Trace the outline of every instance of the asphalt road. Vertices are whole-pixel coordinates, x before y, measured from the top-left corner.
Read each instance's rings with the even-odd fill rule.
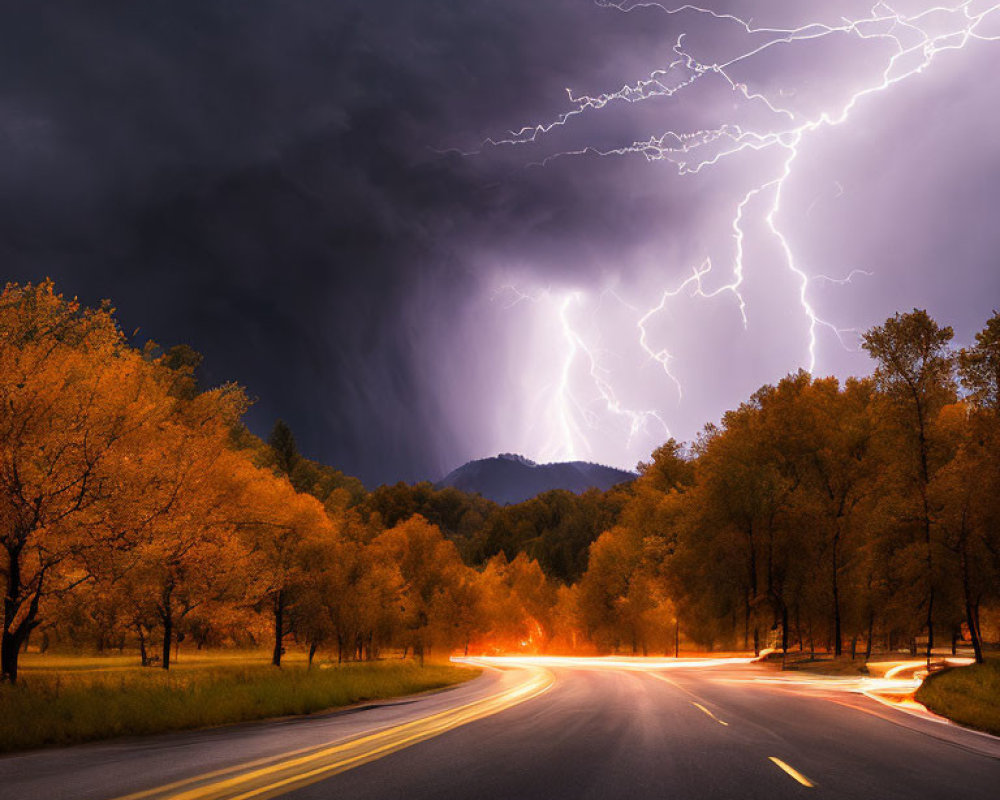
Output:
[[[756,664],[655,670],[550,666],[545,670],[489,670],[487,676],[460,687],[407,702],[301,720],[291,720],[32,753],[0,759],[0,797],[24,800],[70,798],[101,800],[137,792],[146,797],[286,797],[303,800],[349,797],[353,800],[473,798],[491,800],[582,798],[866,798],[1000,798],[1000,740],[908,714],[849,691],[846,682],[787,678]],[[485,698],[509,695],[528,677],[536,681],[531,693],[515,698],[505,709],[484,706]],[[261,774],[293,777],[240,784],[246,769],[225,769],[257,759]],[[147,794],[142,791],[180,780],[176,788]],[[220,776],[192,782],[183,779],[220,770]],[[302,786],[296,777],[308,773],[313,784]],[[467,708],[468,719],[455,717],[455,709]],[[539,689],[538,676],[544,672],[547,685]],[[290,750],[307,754],[295,761]]]

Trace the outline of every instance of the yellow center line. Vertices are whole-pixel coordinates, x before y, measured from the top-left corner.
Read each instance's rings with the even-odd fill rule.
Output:
[[[692,702],[692,705],[699,709],[712,719],[724,726],[728,726],[728,723],[720,719],[714,715],[711,711],[701,704],[696,702]]]
[[[653,672],[648,673],[652,677],[667,683],[673,686],[691,697],[698,697],[684,687],[679,684],[675,681],[663,675]]]
[[[465,724],[497,713],[541,694],[551,687],[555,677],[547,670],[538,670],[526,682],[492,696],[334,745],[306,748],[229,767],[121,797],[116,800],[141,800],[145,798],[180,800],[231,800],[272,797],[382,757]]]
[[[768,759],[772,762],[800,784],[806,787],[812,788],[816,785],[811,782],[808,778],[780,759],[771,755]]]
[[[670,684],[684,693],[693,698],[700,699],[694,694],[673,680],[657,673],[648,673],[652,677]],[[691,704],[703,712],[712,719],[724,726],[729,726],[729,724],[715,716],[710,710],[700,703],[692,700]]]

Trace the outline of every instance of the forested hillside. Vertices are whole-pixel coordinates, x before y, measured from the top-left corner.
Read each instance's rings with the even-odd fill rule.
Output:
[[[539,464],[516,454],[502,454],[495,457],[471,461],[452,471],[437,484],[437,488],[452,487],[468,493],[479,494],[501,504],[522,502],[545,492],[557,490],[569,491],[578,494],[591,489],[608,490],[617,485],[629,482],[635,478],[634,474],[608,466],[580,461]]]

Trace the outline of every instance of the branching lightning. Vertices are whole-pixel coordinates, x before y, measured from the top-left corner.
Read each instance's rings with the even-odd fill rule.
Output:
[[[607,354],[588,342],[574,323],[573,312],[583,301],[583,293],[577,290],[559,293],[547,288],[529,295],[510,283],[495,291],[493,299],[502,299],[508,309],[524,302],[545,306],[555,314],[563,348],[556,382],[547,390],[548,398],[545,411],[551,435],[539,456],[545,459],[575,459],[590,455],[591,449],[585,427],[595,428],[601,423],[595,405],[603,413],[624,422],[627,432],[626,448],[634,437],[651,426],[666,436],[670,435],[669,429],[657,410],[637,410],[626,407],[618,396],[605,363]],[[573,373],[581,361],[595,390],[594,397],[581,399],[572,388]],[[609,290],[603,294],[624,303],[615,293]],[[655,356],[666,367],[668,355]]]
[[[876,2],[864,17],[827,22],[813,21],[793,27],[765,27],[736,15],[692,4],[671,7],[659,2],[596,0],[597,5],[626,14],[646,9],[682,19],[699,19],[713,25],[733,26],[748,41],[744,50],[722,61],[703,60],[686,47],[686,33],[675,38],[670,63],[616,90],[594,95],[566,92],[571,107],[549,120],[532,123],[499,138],[485,140],[483,148],[533,144],[584,116],[623,103],[663,102],[703,82],[720,80],[735,96],[736,108],[762,114],[766,123],[747,126],[734,119],[709,129],[659,131],[648,138],[607,149],[592,146],[550,154],[537,163],[586,154],[601,157],[643,156],[647,161],[671,163],[679,176],[691,176],[745,154],[775,151],[778,155],[773,172],[746,190],[734,209],[730,227],[735,249],[729,278],[711,289],[712,260],[706,259],[680,284],[663,290],[656,304],[644,310],[617,299],[635,312],[636,342],[651,362],[659,365],[681,398],[682,386],[670,366],[676,357],[666,348],[653,343],[649,324],[666,311],[672,299],[682,295],[706,299],[731,297],[746,329],[751,313],[744,295],[746,223],[751,214],[776,244],[795,291],[797,311],[805,323],[802,364],[812,372],[816,367],[820,331],[830,331],[846,348],[845,334],[857,333],[821,318],[810,296],[815,282],[846,283],[869,272],[855,268],[842,278],[809,274],[797,259],[791,238],[781,224],[782,204],[797,163],[808,155],[807,142],[816,131],[845,124],[859,105],[926,71],[942,53],[963,49],[972,41],[998,41],[1000,33],[990,33],[986,26],[1000,22],[1000,3],[966,0],[928,5],[913,13],[902,13],[886,2]],[[738,80],[734,71],[767,51],[801,42],[812,43],[834,36],[881,42],[888,47],[880,70],[817,113],[796,109],[795,93],[780,91],[773,97]],[[532,297],[507,286],[517,299],[547,304],[562,329],[563,368],[551,398],[562,446],[555,449],[565,456],[588,450],[586,427],[598,424],[588,405],[577,400],[571,383],[572,373],[581,359],[606,411],[627,421],[630,437],[652,422],[668,430],[659,412],[627,410],[620,402],[597,349],[589,346],[575,325],[571,311],[584,300],[579,289],[559,297],[547,290]],[[837,198],[845,191],[838,182]]]

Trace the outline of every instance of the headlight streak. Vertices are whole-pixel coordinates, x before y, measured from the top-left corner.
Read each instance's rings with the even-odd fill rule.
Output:
[[[459,663],[484,664],[494,666],[525,666],[538,667],[648,671],[674,669],[719,667],[755,663],[759,658],[750,656],[695,658],[664,658],[660,659],[644,657],[583,657],[561,656],[487,656],[453,657],[451,661]]]
[[[913,699],[914,694],[921,685],[927,674],[927,661],[921,660],[869,662],[869,670],[885,670],[880,677],[837,677],[788,672],[766,676],[749,676],[744,678],[726,677],[719,679],[727,683],[745,683],[761,685],[783,686],[790,688],[812,690],[816,696],[824,696],[831,691],[863,695],[883,704],[894,708],[918,713],[922,717],[938,718]],[[937,662],[942,666],[952,667],[963,666],[973,663],[974,659],[963,657],[949,657]]]
[[[839,693],[866,696],[882,704],[927,718],[939,719],[914,700],[913,696],[927,674],[926,660],[906,660],[902,661],[869,662],[869,669],[884,670],[881,677],[848,677],[813,675],[794,671],[775,673],[753,673],[737,676],[723,673],[713,676],[712,680],[724,683],[782,687],[829,699]],[[655,673],[673,670],[717,668],[747,665],[760,662],[767,653],[757,657],[710,657],[666,658],[632,657],[486,656],[451,658],[454,662],[498,666],[584,669],[591,670],[620,670]],[[953,667],[969,665],[974,659],[963,657],[947,657],[939,663],[944,666]],[[673,683],[662,675],[653,675]]]
[[[260,800],[281,796],[475,721],[494,715],[544,694],[554,683],[554,676],[543,668],[529,667],[512,686],[481,699],[341,741],[287,752],[197,775],[157,787],[128,794],[115,800]]]
[[[681,383],[670,364],[676,357],[669,348],[653,343],[649,325],[667,310],[671,301],[681,297],[709,300],[726,295],[733,298],[745,330],[749,323],[749,306],[744,296],[746,221],[752,215],[777,245],[793,287],[799,316],[806,322],[802,366],[815,372],[820,331],[831,332],[841,347],[853,350],[857,331],[826,320],[817,311],[811,296],[812,285],[821,282],[843,285],[872,272],[854,268],[843,278],[809,274],[801,265],[780,218],[788,184],[811,133],[845,124],[862,101],[887,93],[896,85],[926,72],[940,53],[964,49],[971,41],[998,41],[1000,36],[983,32],[986,23],[999,21],[1000,5],[969,0],[932,4],[913,14],[900,13],[886,2],[876,2],[865,16],[832,24],[818,20],[792,27],[756,26],[752,20],[690,3],[673,7],[657,2],[618,2],[595,0],[597,5],[623,13],[652,8],[671,16],[692,16],[735,27],[750,40],[743,51],[722,61],[701,60],[685,46],[686,34],[680,34],[672,46],[673,58],[667,65],[613,91],[592,95],[566,91],[571,107],[549,120],[532,123],[499,138],[487,138],[473,154],[487,148],[534,144],[585,115],[599,113],[618,103],[639,104],[653,99],[668,100],[704,81],[722,80],[743,108],[757,108],[769,118],[765,126],[747,126],[735,119],[707,129],[666,130],[642,140],[610,148],[588,146],[553,153],[534,163],[544,166],[553,160],[587,154],[599,157],[643,156],[647,161],[672,163],[679,176],[691,176],[745,154],[773,151],[782,154],[772,174],[747,189],[735,206],[730,227],[735,247],[730,278],[712,288],[707,283],[715,268],[708,257],[682,283],[662,291],[657,302],[644,310],[621,300],[635,315],[635,338],[646,358],[661,368],[680,400],[684,396]],[[769,50],[801,42],[817,42],[836,35],[889,44],[890,54],[879,72],[853,88],[841,103],[830,100],[822,110],[811,115],[796,109],[792,93],[778,92],[778,97],[768,96],[733,77],[733,70]],[[572,383],[578,357],[585,356],[588,376],[608,415],[627,421],[627,445],[650,424],[669,436],[670,431],[659,409],[627,409],[595,349],[585,339],[569,312],[585,300],[584,291],[577,289],[559,296],[546,289],[536,301],[557,317],[563,333],[559,346],[562,368],[557,385],[549,393],[550,432],[543,456],[569,458],[592,451],[586,429],[600,428],[601,420],[577,394]],[[837,182],[835,198],[844,193]],[[514,287],[505,287],[529,298]]]

